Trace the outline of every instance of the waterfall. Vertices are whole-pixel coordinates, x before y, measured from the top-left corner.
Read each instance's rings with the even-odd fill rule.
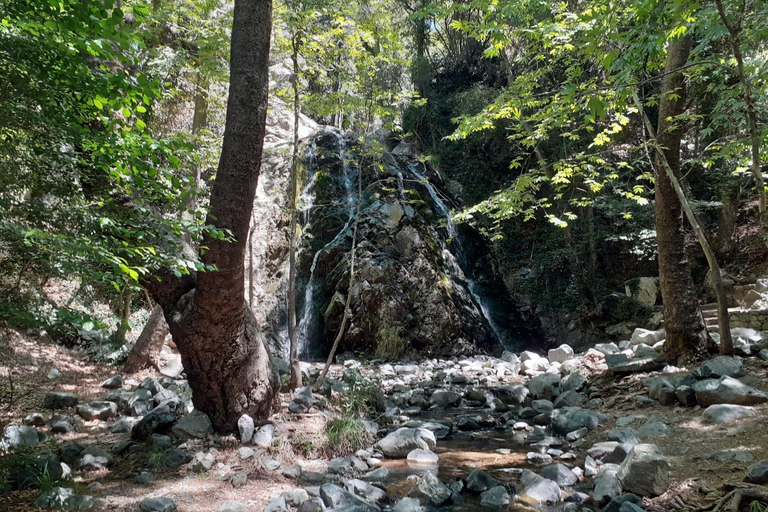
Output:
[[[504,330],[495,319],[492,312],[492,307],[488,298],[469,271],[469,262],[463,251],[464,241],[453,220],[449,209],[435,188],[419,169],[419,163],[413,162],[408,164],[408,169],[415,179],[425,186],[439,214],[445,219],[448,238],[444,243],[441,239],[443,260],[449,274],[456,280],[465,283],[471,297],[498,340],[506,348],[510,348],[513,344]]]
[[[345,192],[342,205],[346,207],[347,220],[341,229],[331,241],[315,253],[310,270],[310,276],[305,289],[302,315],[297,325],[297,336],[298,352],[300,356],[307,355],[309,349],[318,337],[317,328],[319,324],[317,317],[319,313],[316,306],[315,296],[322,279],[316,276],[316,270],[319,259],[326,249],[337,243],[345,234],[354,220],[357,198],[354,176],[356,171],[352,169],[347,156],[347,146],[343,135],[334,131],[328,132],[336,137],[339,149],[339,156],[342,166],[341,183]],[[315,197],[314,191],[315,177],[312,166],[313,160],[309,159],[310,165],[309,169],[312,175],[302,194],[302,201],[310,206],[302,211],[303,225],[307,224],[311,215]],[[314,141],[309,151],[316,148]],[[311,152],[308,156],[314,157],[315,152]]]

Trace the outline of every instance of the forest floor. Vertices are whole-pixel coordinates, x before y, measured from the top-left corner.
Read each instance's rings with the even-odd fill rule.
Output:
[[[106,470],[74,472],[75,492],[107,499],[110,510],[138,510],[137,502],[147,497],[171,497],[181,512],[217,511],[224,502],[235,501],[246,505],[247,510],[262,512],[270,501],[285,492],[297,489],[297,481],[283,474],[285,469],[296,464],[305,472],[327,473],[328,467],[325,428],[333,413],[322,399],[306,414],[288,414],[289,394],[281,394],[281,410],[274,415],[275,434],[271,446],[264,448],[253,446],[256,454],[244,461],[237,451],[241,446],[233,436],[188,442],[186,448],[192,451],[215,448],[215,465],[208,471],[192,471],[188,464],[173,470],[149,464],[145,459],[116,456]],[[601,398],[599,410],[610,419],[585,437],[584,448],[604,439],[605,432],[618,425],[638,427],[656,420],[667,427],[643,442],[654,442],[671,461],[671,486],[663,496],[645,500],[644,507],[652,511],[679,510],[704,510],[725,494],[724,487],[742,481],[748,467],[768,456],[768,404],[755,406],[756,416],[719,425],[702,424],[702,409],[652,404],[637,398],[648,394],[640,379],[648,375],[638,374],[616,379],[601,359],[585,357],[582,365],[591,389],[590,398]],[[46,413],[43,407],[45,394],[56,390],[77,393],[81,403],[102,399],[105,393],[100,383],[120,373],[121,369],[88,361],[80,354],[11,330],[0,331],[0,431],[7,425],[18,425],[32,412]],[[508,466],[531,467],[526,460],[527,447],[509,442],[507,451],[492,443],[486,449],[478,448],[479,433],[457,433],[456,440],[436,450],[440,458],[441,475],[462,476],[477,468],[504,474]],[[130,432],[114,434],[110,429],[112,422],[77,420],[74,432],[48,435],[60,446],[69,442],[108,448],[130,438]],[[768,363],[755,358],[743,358],[744,369],[752,386],[768,393]],[[39,491],[14,491],[0,497],[0,510],[38,510],[32,505]],[[149,377],[159,377],[155,371],[124,375],[126,388]],[[227,477],[237,471],[247,473],[247,483],[235,489]],[[379,367],[361,365],[360,373],[376,382],[380,377]],[[145,470],[154,474],[154,483],[138,485],[134,479]],[[395,472],[408,473],[408,467],[384,460],[385,466]],[[483,383],[469,368],[461,370],[470,383]],[[329,375],[339,378],[346,368],[336,364]],[[526,382],[527,378],[519,375],[508,379],[507,384]],[[49,378],[50,370],[59,371],[57,378]],[[416,389],[420,384],[413,380],[408,384]],[[577,464],[584,463],[582,452]]]

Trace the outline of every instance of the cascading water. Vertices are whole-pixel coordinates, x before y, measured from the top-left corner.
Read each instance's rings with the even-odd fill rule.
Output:
[[[342,166],[341,182],[344,192],[343,205],[346,209],[347,220],[341,229],[331,241],[315,253],[310,269],[310,275],[305,289],[302,315],[297,327],[297,342],[299,356],[306,356],[313,342],[318,336],[317,329],[319,322],[317,318],[318,310],[315,303],[316,293],[321,280],[316,274],[317,265],[321,256],[327,249],[335,244],[344,236],[354,219],[357,199],[353,185],[356,172],[351,166],[347,154],[347,146],[343,135],[337,132],[328,132],[336,137],[339,150],[339,156]],[[311,216],[315,198],[314,191],[315,178],[312,166],[313,160],[309,158],[311,177],[302,194],[302,204],[310,205],[304,209],[302,215],[303,225],[307,224]],[[314,142],[312,148],[316,148]],[[315,156],[312,152],[309,156]]]
[[[419,169],[420,163],[412,162],[407,167],[417,181],[424,185],[433,201],[435,207],[446,222],[447,240],[439,240],[442,245],[442,257],[447,270],[455,280],[465,283],[473,301],[479,309],[482,315],[501,344],[506,348],[513,348],[511,341],[494,317],[490,303],[477,281],[471,277],[469,270],[469,263],[464,253],[463,248],[464,241],[451,216],[449,209],[435,188]]]

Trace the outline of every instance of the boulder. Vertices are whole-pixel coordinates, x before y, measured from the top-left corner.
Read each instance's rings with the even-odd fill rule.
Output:
[[[579,408],[565,408],[555,410],[552,414],[552,424],[555,432],[564,435],[582,428],[594,429],[599,425],[607,421],[607,417],[598,412]]]
[[[152,433],[159,433],[163,434],[169,431],[182,413],[183,405],[179,399],[173,399],[162,403],[156,407],[140,420],[132,429],[131,438],[135,441],[144,441],[149,438]]]
[[[241,443],[247,443],[251,441],[255,430],[255,426],[254,421],[248,414],[243,414],[238,421],[238,428],[240,436]]]
[[[397,502],[392,508],[392,512],[423,512],[424,508],[417,499],[406,497],[404,497]]]
[[[178,509],[173,499],[165,497],[150,497],[142,500],[139,505],[140,512],[176,512]]]
[[[764,459],[749,468],[747,476],[745,477],[745,481],[753,484],[764,485],[768,484],[768,459]]]
[[[556,483],[560,487],[566,487],[571,486],[578,482],[579,478],[570,468],[562,464],[552,464],[541,469],[541,476]]]
[[[407,461],[409,464],[424,465],[437,465],[439,461],[438,455],[430,450],[415,449],[408,453],[407,457]]]
[[[429,430],[421,428],[411,428],[403,427],[389,434],[374,445],[376,449],[380,450],[386,457],[395,458],[401,458],[406,457],[413,449],[431,450],[435,448],[436,444],[436,440],[434,434]]]
[[[664,329],[654,331],[640,328],[636,328],[633,333],[630,340],[630,346],[633,346],[641,344],[652,346],[666,337],[666,333]]]
[[[446,503],[452,497],[452,492],[450,488],[446,486],[439,480],[437,476],[430,472],[426,472],[419,480],[418,483],[409,494],[410,497],[417,498],[423,503],[427,503],[435,507],[438,507]]]
[[[520,501],[527,504],[536,505],[557,505],[561,499],[561,491],[558,485],[554,482],[548,479],[544,478],[529,470],[523,470],[520,480],[520,485],[518,491]]]
[[[501,483],[485,471],[478,469],[473,469],[466,479],[466,487],[470,492],[480,493],[497,486]]]
[[[652,357],[637,357],[630,359],[626,354],[618,353],[619,354],[606,355],[605,359],[609,370],[616,374],[623,374],[652,371],[657,369],[661,366],[656,359]]]
[[[757,390],[731,377],[724,376],[717,379],[707,379],[699,381],[692,386],[695,392],[697,402],[703,406],[719,404],[755,405],[768,401],[768,394]]]
[[[556,374],[544,374],[531,378],[528,383],[528,388],[532,397],[538,399],[554,400],[560,394],[560,376]]]
[[[510,496],[505,487],[501,486],[496,486],[482,493],[481,494],[481,500],[480,505],[484,507],[500,508],[509,506],[510,502]]]
[[[625,291],[626,295],[648,308],[653,307],[657,302],[660,291],[657,277],[639,277],[630,280],[625,283]]]
[[[253,436],[253,443],[263,448],[267,448],[271,447],[274,434],[275,428],[273,424],[265,424],[259,428]]]
[[[36,444],[44,439],[41,433],[29,426],[23,426],[9,425],[4,429],[2,437],[0,440],[0,452],[5,451],[13,447],[24,445],[32,445]]]
[[[548,359],[550,363],[563,363],[568,360],[572,359],[574,356],[574,350],[568,345],[564,344],[559,347],[548,351]]]
[[[193,439],[203,439],[213,433],[212,423],[207,415],[201,411],[194,409],[191,413],[186,415],[179,419],[173,427],[171,432],[175,437],[186,440]]]
[[[448,390],[441,389],[434,391],[430,398],[430,402],[431,404],[441,408],[445,408],[457,405],[462,397],[458,393]]]
[[[670,461],[663,455],[655,444],[639,444],[632,449],[618,471],[617,475],[624,489],[640,496],[658,496],[667,491],[669,484]]]
[[[599,505],[603,505],[622,494],[622,485],[617,475],[620,466],[616,464],[604,464],[597,473],[595,480],[595,487],[593,493],[593,500]]]
[[[225,502],[218,508],[218,512],[248,512],[251,510],[247,506],[238,502],[229,500]]]
[[[731,377],[739,377],[744,375],[742,367],[742,361],[738,358],[730,356],[720,356],[711,359],[704,362],[692,371],[692,375],[698,379],[719,378],[724,376]]]
[[[88,421],[97,420],[107,420],[113,418],[117,415],[117,404],[110,401],[97,401],[78,405],[76,409],[78,415]]]
[[[717,404],[707,407],[707,408],[702,415],[702,422],[710,424],[719,424],[729,422],[738,419],[748,417],[755,417],[757,414],[752,408],[744,406],[731,404]]]

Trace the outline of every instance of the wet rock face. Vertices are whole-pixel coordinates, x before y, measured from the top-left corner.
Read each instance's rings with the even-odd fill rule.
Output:
[[[412,161],[384,153],[383,158],[362,157],[352,141],[334,132],[318,132],[305,142],[308,156],[304,171],[297,285],[297,319],[301,353],[306,356],[326,354],[341,324],[349,290],[350,313],[342,350],[357,350],[396,358],[417,350],[421,355],[450,355],[500,349],[499,341],[476,299],[477,287],[470,284],[464,271],[469,257],[456,253],[464,246],[454,241],[461,227],[446,226],[446,193],[435,188],[440,179],[433,174],[426,183],[422,179],[428,172],[422,163],[417,171]],[[288,348],[286,311],[288,218],[285,212],[288,162],[266,161],[254,210],[254,241],[251,253],[255,314],[274,353],[286,356]],[[354,284],[348,291],[350,256],[358,197],[358,177],[362,180],[363,193],[358,226]]]

